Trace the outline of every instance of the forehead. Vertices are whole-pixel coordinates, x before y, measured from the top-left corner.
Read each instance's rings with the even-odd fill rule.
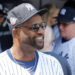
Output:
[[[40,15],[38,14],[37,14],[33,16],[28,20],[22,24],[20,25],[27,25],[25,26],[35,24],[37,23],[40,24],[42,21],[42,19]]]
[[[69,29],[75,28],[75,22],[70,21],[72,22],[68,22],[58,21],[58,26],[62,25],[63,26],[65,27],[63,28],[71,28]]]

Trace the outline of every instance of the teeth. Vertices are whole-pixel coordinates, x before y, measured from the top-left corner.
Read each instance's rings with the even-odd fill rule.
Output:
[[[38,37],[35,39],[39,41],[43,40],[43,37]]]

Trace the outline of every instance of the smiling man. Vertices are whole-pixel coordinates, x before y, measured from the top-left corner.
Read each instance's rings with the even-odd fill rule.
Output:
[[[36,50],[39,49],[43,48],[44,44],[44,32],[47,24],[45,23],[47,22],[43,22],[41,16],[39,16],[43,14],[48,10],[44,9],[37,11],[31,4],[27,3],[22,3],[24,4],[21,4],[12,9],[8,14],[7,20],[9,24],[10,23],[9,27],[12,32],[13,40],[13,45],[12,47],[1,54],[0,55],[0,75],[64,75],[63,72],[62,68],[58,60],[52,56],[48,55],[45,54],[38,51]]]

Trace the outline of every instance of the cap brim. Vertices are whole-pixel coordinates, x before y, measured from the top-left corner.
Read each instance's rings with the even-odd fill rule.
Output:
[[[42,15],[46,13],[48,10],[49,9],[45,8],[40,10],[39,9],[38,14]]]
[[[71,22],[73,20],[67,19],[64,17],[53,17],[57,19],[57,21],[69,22]]]

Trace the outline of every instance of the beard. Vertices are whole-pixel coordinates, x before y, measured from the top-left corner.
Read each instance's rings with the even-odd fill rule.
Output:
[[[25,44],[29,45],[37,49],[42,49],[44,46],[44,36],[40,35],[36,36],[38,37],[33,37],[31,38],[27,36],[27,35],[22,32],[21,31],[22,38],[21,36],[21,41],[24,45]],[[42,38],[39,38],[40,37]]]
[[[29,45],[37,49],[42,49],[44,46],[44,41],[43,41],[39,43],[37,43],[35,39],[32,40],[29,38],[25,40],[22,40],[22,43],[25,44]]]
[[[31,40],[30,45],[37,49],[42,49],[44,46],[44,39],[43,37],[42,41],[38,42],[38,40],[37,42],[35,37]]]

